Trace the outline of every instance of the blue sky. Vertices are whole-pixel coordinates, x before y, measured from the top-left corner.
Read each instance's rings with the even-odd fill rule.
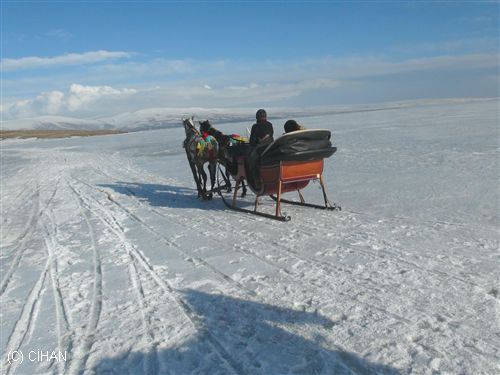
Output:
[[[2,113],[6,119],[48,114],[72,115],[77,117],[104,115],[148,107],[267,107],[278,106],[303,107],[443,97],[498,97],[499,2],[404,2],[390,1],[336,2],[259,2],[204,2],[60,1],[28,2],[3,0],[2,5]]]

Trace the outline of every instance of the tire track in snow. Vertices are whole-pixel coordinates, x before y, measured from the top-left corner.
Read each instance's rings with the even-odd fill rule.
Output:
[[[10,189],[14,189],[18,192],[17,193],[13,199],[7,199],[8,195],[5,194],[5,190],[4,189],[1,199],[2,205],[3,207],[3,201],[5,200],[9,201],[10,205],[10,207],[8,208],[16,207],[15,203],[19,200],[21,196],[25,193],[35,180],[35,178],[33,178],[23,184],[21,189],[19,191],[19,184],[17,184],[13,187]]]
[[[176,216],[163,213],[153,207],[147,205],[138,198],[136,193],[130,187],[124,187],[125,190],[130,193],[131,198],[141,206],[163,218],[168,220],[172,224],[177,226],[185,232],[185,227],[192,227],[194,223],[200,225],[204,225],[208,224],[209,227],[217,228],[223,231],[227,231],[229,229],[221,224],[216,220],[209,217],[208,218],[198,219],[193,218],[187,219],[180,216]],[[246,249],[242,245],[235,244],[235,249],[243,254],[257,259],[263,263],[287,273],[290,272],[256,253],[250,250]],[[110,194],[106,190],[87,184],[87,186],[105,193],[115,204],[120,205],[122,209],[127,211],[137,221],[142,221],[142,225],[151,228],[136,215],[132,213],[122,205],[112,198],[110,198]],[[108,178],[114,179],[114,177],[109,174],[98,169],[95,169],[96,172]],[[217,246],[221,245],[218,241],[206,235],[205,239],[212,242]],[[194,256],[188,253],[188,255],[191,259]],[[187,225],[185,226],[180,225],[180,222],[181,222]],[[255,296],[254,292],[250,291],[251,295]],[[230,277],[224,274],[223,278]],[[243,286],[237,285],[240,290]],[[237,281],[231,279],[233,283]],[[237,228],[233,227],[235,232]],[[198,260],[201,258],[194,257]]]
[[[177,306],[181,312],[197,332],[201,334],[200,340],[206,340],[218,355],[235,374],[242,375],[246,373],[239,362],[233,359],[216,337],[204,326],[203,322],[191,308],[182,298],[179,292],[167,281],[165,281],[155,272],[153,267],[144,256],[125,236],[124,229],[119,223],[116,218],[97,201],[94,200],[95,204],[102,213],[102,215],[98,215],[99,218],[119,239],[129,255],[134,258],[153,279],[156,283]],[[86,197],[75,188],[72,187],[82,200],[82,202],[86,200],[85,207],[97,214],[96,209],[92,211],[91,200],[94,197]]]
[[[153,374],[157,373],[158,363],[156,345],[154,338],[150,330],[151,320],[150,314],[146,310],[145,296],[142,284],[139,277],[135,258],[129,253],[128,253],[130,260],[128,267],[128,271],[135,297],[140,308],[141,315],[144,333],[143,334],[145,342],[151,349],[145,356],[144,366],[143,369],[145,374]],[[85,202],[81,192],[76,190],[75,186],[69,185],[74,195],[77,196],[81,211],[84,208],[90,212],[94,213],[99,219],[100,215]],[[89,225],[89,232],[91,228],[86,217],[87,224]]]
[[[19,241],[22,241],[27,234],[26,232],[30,227],[30,223],[36,214],[37,205],[32,205],[32,211],[29,218],[26,222],[27,223],[20,233],[15,239],[10,241],[9,245],[6,245],[3,243],[0,244],[0,249],[8,246],[13,243],[19,243]],[[39,195],[39,186],[37,186],[30,196],[25,199],[26,202],[32,202],[35,196]],[[1,234],[2,232],[2,238],[6,238],[5,228],[2,224]],[[12,203],[12,207],[17,202],[17,198],[23,193],[19,193],[14,200],[14,203]],[[15,206],[11,211],[15,209],[16,211],[20,210],[18,206]],[[2,207],[2,215],[5,216],[8,212],[4,212]],[[27,186],[21,191],[23,192],[27,190]],[[9,230],[11,229],[7,230],[7,234],[11,231]],[[15,213],[18,214],[18,212]]]
[[[157,240],[176,250],[184,256],[195,261],[195,264],[200,264],[221,278],[237,287],[245,293],[253,297],[256,295],[254,291],[247,288],[239,282],[219,270],[203,259],[193,255],[183,250],[181,246],[174,241],[166,237],[145,222],[135,214],[116,200],[105,190],[89,184],[76,178],[75,179],[80,183],[87,186],[92,189],[100,192],[106,195],[108,200],[124,212],[131,218],[142,226],[151,233],[152,233]]]
[[[45,290],[44,286],[47,274],[49,271],[51,259],[48,259],[37,281],[31,290],[23,307],[21,314],[16,323],[8,339],[5,352],[8,353],[14,351],[18,351],[21,347],[27,335],[31,328],[36,322],[38,315],[40,302]],[[8,375],[12,367],[7,361],[5,364],[5,375]],[[17,362],[13,364],[16,366]]]
[[[4,293],[15,271],[18,267],[22,257],[26,249],[24,246],[31,233],[35,230],[37,222],[43,211],[39,211],[40,203],[39,187],[33,196],[37,196],[30,218],[27,223],[19,237],[17,239],[17,244],[11,252],[11,253],[15,253],[15,257],[11,263],[9,268],[5,274],[0,285],[0,297]]]
[[[221,225],[218,221],[211,218],[210,217],[201,219],[192,218],[188,219],[165,214],[154,208],[146,205],[139,199],[134,191],[127,187],[125,189],[129,192],[135,201],[140,205],[147,208],[150,211],[165,219],[169,220],[169,222],[182,228],[181,222],[187,225],[193,226],[193,224],[202,225],[208,224],[209,227],[221,230],[222,231],[226,231],[229,229],[225,226]],[[264,263],[289,275],[294,273],[281,265],[262,256],[258,253],[251,250],[247,249],[241,244],[236,243],[232,246],[235,250],[245,255],[255,258]],[[212,241],[215,245],[219,245],[219,242],[211,237],[206,237],[206,240]],[[262,247],[266,245],[265,243],[261,242]],[[173,218],[178,219],[178,221],[174,221]]]
[[[89,219],[84,210],[85,205],[81,196],[67,180],[66,183],[67,185],[74,194],[77,201],[80,212],[88,228],[90,238],[93,251],[94,274],[92,298],[89,319],[87,323],[84,336],[77,341],[73,357],[68,370],[68,374],[79,374],[83,372],[92,347],[94,343],[94,334],[97,328],[99,322],[102,309],[103,300],[102,269],[100,254],[97,247],[94,233]]]
[[[143,336],[147,346],[151,349],[146,353],[143,365],[144,374],[152,375],[158,372],[158,361],[156,344],[154,336],[151,330],[151,317],[147,310],[145,300],[145,296],[142,284],[139,277],[135,258],[129,253],[129,256],[131,261],[128,266],[130,278],[136,297],[138,303],[140,307],[143,326]]]
[[[23,185],[23,188],[19,191],[18,191],[16,195],[11,201],[11,203],[16,203],[16,202],[21,196],[24,192],[28,190],[28,188],[35,180],[36,179],[31,179]],[[18,185],[16,185],[16,189],[18,189]]]
[[[43,235],[48,255],[48,259],[50,263],[49,272],[52,286],[56,316],[56,326],[58,346],[58,350],[61,352],[66,351],[71,353],[73,347],[71,337],[70,324],[69,326],[67,312],[59,283],[59,279],[56,250],[59,248],[56,238],[56,225],[52,217],[51,213],[46,212],[45,215],[48,219],[48,224],[42,220]],[[58,361],[59,372],[64,373],[67,363],[64,361]]]
[[[210,228],[217,228],[224,232],[229,228],[220,225],[218,221],[211,218],[200,220],[185,219],[185,218],[177,216],[177,217],[163,213],[156,209],[147,205],[140,200],[137,195],[131,188],[125,187],[125,188],[130,194],[130,195],[134,200],[136,202],[150,211],[165,219],[169,220],[169,222],[182,228],[186,228],[180,225],[180,221],[189,226],[193,226],[193,223],[199,224],[199,225],[208,223]],[[278,266],[274,263],[254,252],[246,249],[242,246],[238,244],[234,244],[234,246],[237,250],[246,255],[256,258],[260,261],[272,267],[278,268],[287,273],[288,271]],[[205,237],[205,239],[210,241],[218,246],[219,242],[211,237]],[[178,221],[173,220],[174,218]]]
[[[0,297],[5,292],[15,271],[17,270],[26,248],[24,245],[27,240],[30,233],[33,233],[40,218],[51,203],[57,191],[60,180],[60,178],[56,181],[54,189],[51,195],[43,208],[40,211],[40,187],[37,188],[37,197],[36,204],[33,211],[34,214],[31,219],[25,227],[25,231],[22,237],[21,241],[16,247],[16,255],[4,277],[0,286]]]

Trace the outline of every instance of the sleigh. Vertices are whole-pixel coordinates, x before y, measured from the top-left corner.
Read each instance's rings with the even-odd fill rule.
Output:
[[[260,155],[254,155],[255,151],[250,152],[248,144],[235,146],[232,151],[237,167],[233,169],[233,176],[236,181],[231,203],[220,194],[226,206],[231,209],[283,221],[289,221],[291,216],[286,216],[281,213],[281,203],[291,204],[327,210],[340,210],[340,206],[330,203],[327,196],[323,179],[324,159],[330,157],[336,152],[337,148],[332,146],[330,141],[331,133],[327,130],[299,130],[282,136],[263,149]],[[319,181],[323,193],[324,205],[319,205],[305,202],[302,191],[310,182],[315,180]],[[245,180],[256,196],[253,210],[243,208],[238,206],[238,191]],[[268,195],[276,201],[275,215],[259,211],[259,198]],[[299,201],[283,199],[282,195],[291,192],[298,192]]]

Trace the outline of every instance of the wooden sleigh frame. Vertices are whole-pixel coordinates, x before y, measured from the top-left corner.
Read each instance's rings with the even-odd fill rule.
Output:
[[[289,155],[282,160],[277,160],[267,165],[260,166],[259,173],[260,184],[254,184],[250,183],[247,173],[248,168],[246,164],[247,160],[246,156],[241,156],[237,157],[237,173],[233,176],[236,181],[234,189],[231,204],[220,194],[226,206],[232,209],[282,221],[289,221],[291,218],[282,214],[281,209],[281,203],[284,203],[327,210],[341,210],[340,206],[330,203],[326,191],[323,177],[324,159],[322,156],[328,157],[336,151],[336,147],[331,147],[327,152],[309,152],[311,157],[304,157],[304,152],[296,154],[297,158],[294,161],[294,155]],[[310,203],[306,203],[301,190],[305,188],[310,182],[315,180],[319,181],[323,193],[324,205],[319,205]],[[242,185],[244,180],[247,180],[248,184],[256,196],[253,210],[242,208],[237,206],[238,191]],[[259,205],[259,198],[268,194],[276,203],[274,215],[258,211]],[[288,200],[282,198],[283,193],[297,191],[299,196],[299,201]],[[265,150],[261,155],[265,156],[268,150],[273,150],[273,145],[283,143],[279,138]],[[328,140],[331,133],[327,130]],[[291,138],[293,134],[289,133]]]

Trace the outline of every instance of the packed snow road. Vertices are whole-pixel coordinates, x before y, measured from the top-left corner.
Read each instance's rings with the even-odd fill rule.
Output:
[[[286,206],[282,208],[293,218],[288,224],[227,210],[218,196],[208,202],[197,201],[195,186],[181,145],[184,135],[181,128],[88,138],[1,141],[1,332],[2,374],[80,373],[155,374],[494,374],[500,371],[498,212],[498,100],[484,100],[299,119],[307,128],[331,128],[339,152],[326,161],[325,179],[330,198],[344,207],[340,213]],[[215,125],[225,132],[244,132],[246,123]],[[314,183],[305,193],[321,203],[320,186]],[[274,120],[275,133],[279,134],[284,120]],[[263,199],[264,209],[273,210],[273,201]]]

